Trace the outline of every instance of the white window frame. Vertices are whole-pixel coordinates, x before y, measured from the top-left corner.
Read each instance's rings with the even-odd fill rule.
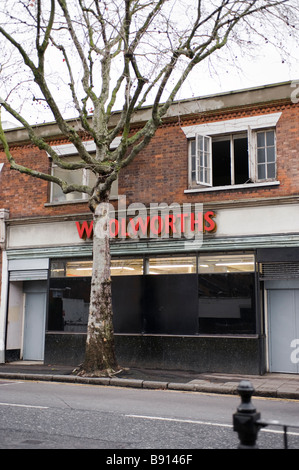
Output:
[[[196,134],[195,155],[196,160],[195,164],[196,170],[196,183],[199,185],[204,185],[212,187],[213,177],[212,161],[213,155],[212,148],[213,138],[209,136],[203,136],[199,134]],[[239,138],[247,138],[248,142],[248,155],[250,155],[249,148],[249,139],[247,133],[236,133],[238,134],[233,134],[217,136],[219,141],[224,140],[229,142],[230,150],[230,164],[231,182],[229,186],[235,186],[235,166],[234,164],[235,158],[234,141]],[[205,148],[208,150],[204,151],[200,148],[200,142],[206,142]],[[251,178],[250,165],[248,165],[248,171],[249,179]],[[202,162],[206,163],[206,165],[202,165]]]
[[[256,131],[255,136],[255,142],[256,148],[255,146],[256,158],[256,171],[255,178],[256,176],[256,181],[268,181],[275,180],[277,175],[277,162],[276,139],[276,134],[275,129],[270,128],[272,129],[265,129]],[[258,133],[264,133],[266,138],[266,134],[273,131],[274,131],[274,145],[267,145],[266,141],[264,147],[258,147],[258,142],[257,144],[258,137]],[[261,163],[258,162],[258,149],[260,148],[264,148],[265,150],[265,162]],[[270,164],[274,164],[275,166],[275,173],[274,177],[269,177],[268,174],[268,165]],[[259,178],[258,173],[258,166],[262,164],[265,168],[265,178]],[[273,162],[269,161],[268,156],[268,152],[271,147],[274,147],[274,160]]]
[[[89,196],[85,193],[82,193],[76,194],[76,192],[71,192],[67,194],[64,195],[64,199],[57,201],[54,200],[54,184],[56,183],[51,183],[50,196],[50,202],[54,204],[57,203],[63,203],[71,201],[75,201],[78,202],[86,200]],[[87,171],[84,167],[82,170],[82,177],[81,184],[84,185],[88,185],[89,180],[88,176]],[[52,177],[54,174],[55,176],[55,169],[60,167],[54,163],[52,163],[51,170]],[[65,160],[69,157],[65,157],[64,160]],[[74,170],[69,170],[72,171]]]
[[[50,204],[65,204],[69,202],[84,202],[88,199],[88,195],[85,193],[81,193],[79,198],[74,192],[69,193],[65,195],[65,199],[58,201],[53,201],[53,189],[55,183],[51,183],[50,190]],[[52,148],[60,157],[65,158],[77,156],[78,152],[73,144],[54,145]],[[112,183],[110,199],[116,199],[118,195],[118,179]],[[93,153],[96,151],[96,147],[94,141],[88,141],[82,143],[88,152]],[[82,181],[82,185],[89,185],[89,170],[83,168]],[[111,148],[116,148],[119,144],[121,140],[118,136],[112,143]],[[54,169],[59,168],[53,161],[51,168],[51,174],[53,175]],[[49,159],[50,157],[49,153],[48,155]]]
[[[184,127],[182,129],[188,139],[195,139],[196,171],[196,180],[197,188],[192,187],[191,168],[191,156],[189,153],[189,184],[191,189],[184,192],[191,192],[195,190],[203,190],[238,189],[244,187],[248,187],[248,184],[232,184],[224,186],[212,186],[212,151],[211,149],[213,136],[219,136],[227,134],[234,135],[238,133],[242,133],[247,132],[248,144],[248,148],[249,178],[251,182],[251,187],[256,185],[279,184],[276,179],[269,179],[257,180],[257,132],[262,131],[275,130],[278,121],[282,113],[273,113],[271,114],[217,122]],[[200,157],[201,157],[197,142],[199,141],[199,135],[201,139],[207,138],[209,142],[210,154],[208,155],[210,175],[203,178],[201,172]],[[275,135],[275,150],[276,148],[276,133]],[[277,160],[275,157],[275,164],[277,164]]]
[[[196,133],[195,140],[196,138],[195,152],[196,154],[195,158],[196,158],[195,162],[196,166],[196,182],[201,185],[212,186],[212,138],[209,136],[204,136]]]

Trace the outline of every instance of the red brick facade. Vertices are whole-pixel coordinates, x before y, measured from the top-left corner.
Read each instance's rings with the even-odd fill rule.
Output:
[[[237,109],[228,109],[224,111],[204,113],[167,122],[159,129],[149,145],[119,176],[119,194],[126,195],[128,204],[134,202],[141,202],[145,204],[165,202],[169,204],[173,202],[184,203],[191,202],[200,202],[205,203],[254,198],[278,198],[297,195],[299,186],[299,166],[298,162],[299,140],[299,104],[285,102],[251,106],[242,106]],[[191,125],[265,114],[282,112],[276,129],[277,147],[277,178],[280,182],[280,186],[255,188],[229,189],[222,191],[204,192],[192,194],[183,193],[188,187],[188,147],[187,140],[181,129],[182,125],[186,126]],[[54,205],[49,205],[49,184],[44,181],[24,175],[10,169],[4,153],[0,152],[0,161],[5,163],[0,176],[1,184],[0,207],[10,210],[10,218],[50,216],[88,212],[88,208],[86,203]],[[50,170],[49,160],[46,154],[28,143],[24,145],[11,145],[11,152],[17,163],[45,172]],[[56,145],[60,142],[56,140],[50,143]]]

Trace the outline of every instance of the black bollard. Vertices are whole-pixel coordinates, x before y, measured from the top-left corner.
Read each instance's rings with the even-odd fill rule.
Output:
[[[262,427],[257,423],[260,418],[260,413],[256,412],[256,410],[252,403],[251,398],[254,392],[254,389],[250,381],[244,380],[240,382],[237,390],[241,398],[241,403],[237,409],[237,412],[233,416],[233,428],[238,434],[240,442],[238,448],[241,449],[257,449],[258,447],[256,443],[259,430]]]

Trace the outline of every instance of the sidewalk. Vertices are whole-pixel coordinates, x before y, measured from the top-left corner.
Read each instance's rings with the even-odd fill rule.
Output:
[[[237,394],[237,388],[241,380],[249,380],[255,389],[254,396],[290,399],[299,400],[299,374],[288,374],[270,373],[262,376],[254,375],[223,374],[217,373],[199,373],[192,371],[145,369],[135,368],[125,369],[113,377],[91,378],[77,376],[73,374],[73,366],[47,365],[37,362],[17,361],[0,365],[0,381],[4,379],[44,381],[50,381],[99,385],[105,385],[151,389],[162,389],[224,394]]]

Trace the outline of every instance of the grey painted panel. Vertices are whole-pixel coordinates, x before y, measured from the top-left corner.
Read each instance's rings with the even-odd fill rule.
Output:
[[[49,258],[35,258],[33,259],[17,259],[9,260],[8,265],[8,269],[9,271],[22,270],[33,270],[48,269],[49,267]]]
[[[291,345],[293,341],[299,337],[299,289],[277,289],[268,291],[269,334],[269,346],[270,372],[299,373],[299,364],[292,361],[291,356],[293,349]]]
[[[45,321],[46,303],[46,293],[31,292],[26,294],[25,311],[24,333],[23,354],[23,360],[44,360]]]

